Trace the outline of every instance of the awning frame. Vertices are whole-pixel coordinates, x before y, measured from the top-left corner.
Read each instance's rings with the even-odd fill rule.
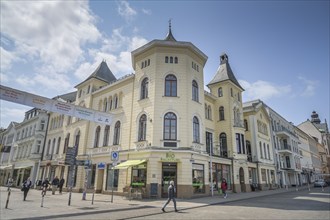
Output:
[[[142,160],[128,160],[119,164],[120,165],[115,166],[114,169],[126,169],[130,167],[139,165],[146,162],[148,160],[144,159],[140,159]]]

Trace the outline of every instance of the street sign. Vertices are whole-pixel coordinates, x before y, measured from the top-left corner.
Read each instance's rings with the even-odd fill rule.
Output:
[[[117,151],[112,151],[111,154],[111,160],[114,161],[118,161],[119,156],[119,152]]]
[[[68,147],[67,150],[65,160],[65,164],[68,165],[74,165],[75,163],[76,152],[76,148],[74,147]]]

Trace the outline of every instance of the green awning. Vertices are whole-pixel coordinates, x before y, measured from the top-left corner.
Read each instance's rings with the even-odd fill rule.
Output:
[[[141,164],[147,161],[148,160],[130,160],[126,161],[114,167],[114,169],[126,169],[132,166],[136,166]]]

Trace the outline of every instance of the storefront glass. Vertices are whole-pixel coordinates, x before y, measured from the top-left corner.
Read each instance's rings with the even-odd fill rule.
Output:
[[[146,186],[147,171],[146,167],[146,163],[144,163],[137,166],[133,166],[132,169],[132,178],[131,185],[133,188],[144,187]]]
[[[193,193],[205,193],[204,173],[204,165],[202,164],[192,164],[192,180],[193,180],[192,184],[193,188]]]

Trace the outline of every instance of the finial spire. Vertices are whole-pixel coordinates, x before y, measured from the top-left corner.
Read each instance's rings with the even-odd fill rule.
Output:
[[[171,17],[168,22],[169,22],[169,31],[165,39],[165,40],[172,41],[176,41],[176,40],[173,35],[171,31],[171,19],[172,21]]]

